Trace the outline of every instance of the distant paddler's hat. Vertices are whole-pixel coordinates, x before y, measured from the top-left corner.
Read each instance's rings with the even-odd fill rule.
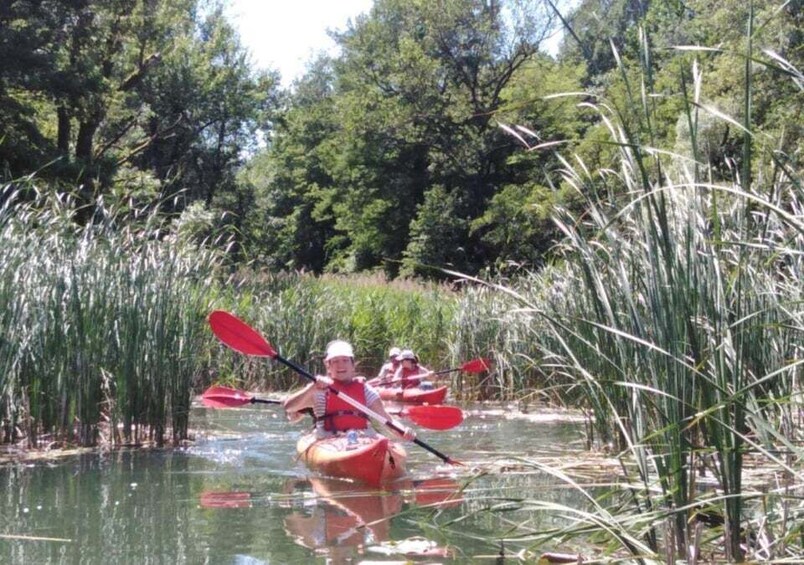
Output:
[[[396,358],[401,352],[400,348],[396,347],[392,347],[389,351],[388,356],[389,359],[396,359]]]
[[[348,342],[341,340],[336,340],[328,343],[325,362],[337,357],[345,357],[354,358],[354,354],[352,346]]]
[[[399,361],[406,360],[410,360],[417,361],[417,358],[415,354],[412,350],[402,350],[398,356]]]

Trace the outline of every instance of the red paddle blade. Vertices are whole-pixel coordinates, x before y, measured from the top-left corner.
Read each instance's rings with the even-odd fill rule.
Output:
[[[461,424],[463,420],[463,412],[458,408],[453,406],[435,405],[416,405],[407,407],[402,411],[402,415],[407,417],[415,423],[425,428],[436,430],[444,430],[453,428]]]
[[[216,408],[239,407],[251,403],[252,399],[250,396],[239,390],[221,386],[213,386],[208,389],[202,394],[201,399],[204,405]]]
[[[208,319],[212,330],[219,339],[225,344],[236,351],[248,355],[261,356],[275,358],[278,354],[271,346],[259,333],[237,317],[225,311],[217,310],[211,313]]]
[[[460,493],[461,485],[453,479],[445,477],[428,479],[415,484],[414,500],[417,505],[425,506],[435,506],[441,509],[448,508],[454,508],[463,504],[463,498]]]
[[[489,370],[491,367],[491,360],[487,358],[478,358],[467,362],[461,366],[461,370],[465,372],[474,373],[478,373]]]
[[[206,491],[201,494],[199,501],[202,508],[247,508],[251,506],[250,493],[237,491],[231,492],[224,492]]]

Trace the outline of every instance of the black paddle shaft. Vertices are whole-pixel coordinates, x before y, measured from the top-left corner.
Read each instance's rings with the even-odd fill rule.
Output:
[[[272,399],[267,399],[261,398],[253,397],[249,400],[251,404],[262,404],[281,405],[283,401]],[[314,418],[314,413],[312,408],[308,407],[300,411],[300,413],[309,415]]]

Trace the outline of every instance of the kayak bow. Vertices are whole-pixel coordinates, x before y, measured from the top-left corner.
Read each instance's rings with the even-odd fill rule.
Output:
[[[403,446],[382,435],[374,436],[358,435],[356,444],[350,444],[346,436],[337,436],[318,440],[313,432],[301,437],[297,443],[297,451],[301,460],[310,468],[326,476],[353,479],[375,487],[387,484],[405,475],[406,471],[405,466],[407,454]]]

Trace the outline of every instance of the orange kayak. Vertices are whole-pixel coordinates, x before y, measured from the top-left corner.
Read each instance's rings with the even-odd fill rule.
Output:
[[[443,404],[447,393],[447,386],[427,389],[417,388],[385,387],[376,387],[381,399],[387,401],[393,401],[405,403],[428,404]]]
[[[407,454],[403,446],[381,435],[373,436],[358,436],[356,443],[349,443],[345,435],[317,440],[314,433],[302,436],[297,443],[297,451],[301,460],[310,468],[326,476],[352,479],[376,487],[390,483],[406,474],[405,466]]]

